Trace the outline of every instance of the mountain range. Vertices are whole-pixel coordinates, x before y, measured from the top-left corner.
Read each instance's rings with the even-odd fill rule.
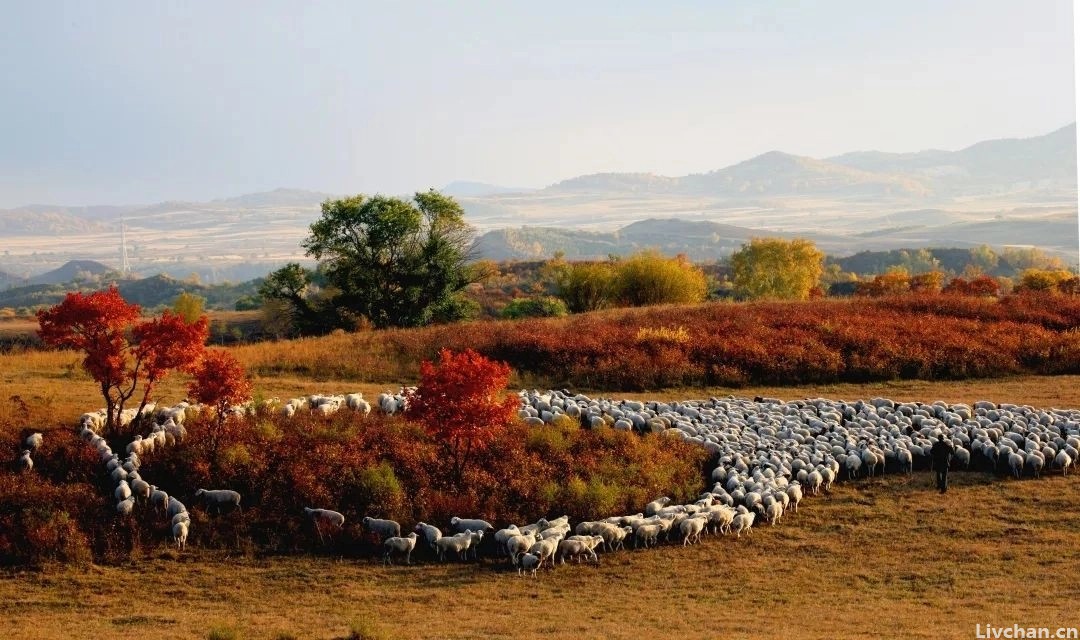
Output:
[[[572,257],[598,257],[652,246],[697,257],[721,257],[752,236],[781,235],[809,237],[834,254],[924,246],[1033,245],[1077,263],[1077,198],[1076,123],[1035,138],[987,140],[953,152],[934,149],[910,153],[859,151],[818,159],[772,151],[711,172],[672,177],[645,173],[602,173],[573,177],[537,190],[465,181],[451,182],[441,190],[462,202],[468,220],[481,232],[478,245],[483,255],[494,258],[539,258],[560,250]],[[72,259],[95,259],[119,267],[121,220],[125,229],[129,261],[142,274],[162,272],[177,276],[252,273],[303,257],[299,244],[318,215],[320,202],[337,195],[296,189],[279,189],[206,202],[166,202],[149,205],[67,206],[31,205],[0,211],[0,269],[21,278],[52,269]]]

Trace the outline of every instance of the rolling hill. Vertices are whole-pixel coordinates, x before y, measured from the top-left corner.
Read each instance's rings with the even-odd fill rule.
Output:
[[[724,255],[750,236],[806,236],[835,256],[873,250],[982,244],[1035,246],[1077,263],[1075,123],[1036,138],[989,140],[956,151],[930,150],[908,153],[861,151],[820,159],[772,151],[711,172],[671,177],[645,173],[602,173],[573,177],[536,191],[461,180],[444,188],[462,203],[468,221],[478,229],[481,253],[487,257],[532,259],[563,250],[569,256],[596,257],[651,247],[704,259]],[[329,194],[297,189],[281,189],[204,202],[166,202],[148,205],[75,207],[35,205],[0,211],[0,237],[5,238],[0,268],[13,273],[40,273],[76,258],[112,263],[119,254],[119,219],[125,219],[130,259],[137,274],[166,272],[184,278],[194,272],[211,281],[246,279],[304,257],[301,242]]]

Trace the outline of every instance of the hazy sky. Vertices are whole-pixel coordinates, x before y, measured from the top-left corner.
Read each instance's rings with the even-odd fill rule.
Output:
[[[0,0],[0,207],[30,203],[93,204],[209,199],[285,186],[326,191],[404,193],[465,178],[514,186],[541,186],[575,175],[605,171],[647,171],[670,175],[713,170],[772,149],[819,157],[860,149],[911,151],[931,147],[956,149],[983,139],[1040,135],[1075,120],[1072,4],[1069,0],[707,1],[440,2],[220,2]]]

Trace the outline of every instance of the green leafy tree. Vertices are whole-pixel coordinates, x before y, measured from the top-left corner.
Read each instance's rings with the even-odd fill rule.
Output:
[[[362,195],[323,202],[321,218],[311,225],[310,234],[303,243],[308,255],[318,260],[333,293],[321,308],[312,304],[306,290],[311,284],[311,276],[294,263],[270,275],[260,292],[264,297],[286,300],[294,307],[296,318],[306,325],[313,315],[326,315],[331,307],[342,317],[363,318],[376,327],[417,326],[433,320],[438,312],[454,306],[451,299],[469,283],[471,272],[468,268],[473,230],[465,223],[462,208],[452,199],[432,190],[416,194],[411,201],[382,196],[367,197]],[[335,321],[321,325],[323,330],[341,322]]]
[[[325,294],[316,282],[317,274],[296,263],[291,263],[268,275],[259,288],[259,294],[263,300],[263,324],[272,324],[277,332],[308,334],[326,333],[334,329],[347,326],[347,321],[333,304],[333,296]]]
[[[754,238],[731,256],[731,261],[736,295],[745,298],[765,298],[806,300],[822,276],[824,255],[811,241],[803,239],[786,240],[774,238]]]

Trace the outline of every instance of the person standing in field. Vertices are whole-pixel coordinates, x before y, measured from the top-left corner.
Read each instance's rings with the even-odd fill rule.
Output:
[[[932,467],[936,472],[937,487],[943,495],[947,489],[947,479],[950,463],[955,451],[954,447],[950,443],[946,442],[944,435],[939,435],[937,440],[931,448]]]

